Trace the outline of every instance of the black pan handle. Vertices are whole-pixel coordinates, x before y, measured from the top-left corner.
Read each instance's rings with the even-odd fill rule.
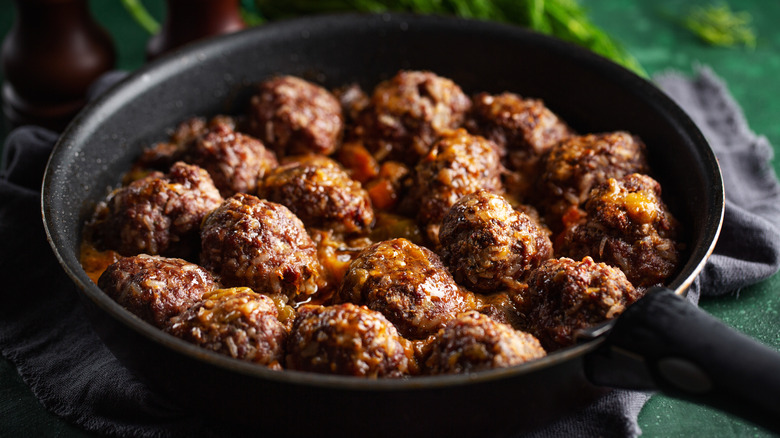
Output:
[[[646,390],[660,390],[668,395],[698,403],[706,404],[742,417],[774,432],[780,433],[780,353],[729,327],[666,288],[653,288],[641,299],[630,307],[617,319],[604,344],[585,358],[585,374],[595,384],[627,389]]]

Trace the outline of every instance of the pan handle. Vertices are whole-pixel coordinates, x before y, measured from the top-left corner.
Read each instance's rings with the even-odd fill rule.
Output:
[[[636,390],[660,390],[668,395],[697,403],[706,404],[742,417],[774,432],[780,433],[780,353],[729,327],[668,289],[659,287],[650,289],[644,297],[630,307],[616,320],[603,345],[585,358],[585,373],[594,384]]]

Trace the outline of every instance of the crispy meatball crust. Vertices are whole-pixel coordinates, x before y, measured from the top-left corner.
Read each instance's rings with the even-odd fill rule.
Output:
[[[303,159],[283,165],[268,174],[262,184],[259,195],[267,200],[285,205],[308,227],[331,229],[346,234],[363,232],[369,229],[374,221],[374,214],[368,194],[357,181],[352,180],[338,163],[325,157],[314,159]]]
[[[289,76],[281,76],[262,82],[258,93],[251,98],[248,120],[248,131],[259,138],[273,149],[280,156],[311,153],[317,153],[328,155],[334,152],[340,143],[343,134],[344,124],[341,105],[338,99],[326,89],[300,78]]]
[[[169,258],[142,254],[137,256],[126,257],[109,266],[99,278],[98,285],[109,296],[132,313],[159,328],[164,328],[170,318],[180,314],[215,287],[215,283],[210,273],[199,266],[181,259]]]
[[[527,316],[529,325],[526,329],[538,338],[546,350],[551,351],[574,344],[576,331],[616,317],[624,311],[626,307],[640,298],[641,293],[634,288],[620,269],[601,263],[594,262],[592,258],[586,257],[579,262],[568,258],[551,259],[542,263],[528,278],[528,289],[513,296],[518,310]]]
[[[199,229],[202,219],[223,201],[206,170],[180,162],[173,165],[168,174],[153,172],[141,179],[115,190],[97,207],[93,217],[87,225],[87,232],[99,248],[114,250],[126,256],[143,253],[187,258],[197,253]]]
[[[374,90],[368,107],[359,116],[355,131],[378,161],[393,160],[413,165],[422,157],[426,155],[436,139],[442,132],[459,127],[464,120],[466,111],[470,108],[470,100],[454,82],[427,71],[401,71],[392,78],[377,85]]]
[[[215,121],[199,135],[184,145],[176,155],[179,160],[198,165],[208,171],[222,196],[229,197],[236,193],[256,193],[258,181],[269,171],[278,165],[275,154],[266,148],[261,141],[253,137],[234,131],[233,126],[225,121]]]
[[[459,199],[443,219],[439,236],[442,260],[458,283],[472,291],[486,293],[517,289],[526,273],[535,268],[543,261],[552,257],[552,244],[546,231],[527,215],[514,209],[503,197],[484,190],[480,190]]]
[[[217,275],[224,286],[245,286],[264,293],[281,293],[292,299],[308,297],[319,289],[320,271],[316,247],[300,220],[287,208],[279,204],[262,200],[252,195],[237,194],[226,200],[205,219],[201,231],[201,263]]]
[[[430,347],[431,354],[426,361],[426,368],[429,374],[453,374],[474,372],[517,365],[543,357],[547,354],[537,339],[531,334],[515,330],[511,326],[498,322],[487,316],[475,311],[459,314],[456,319],[450,320],[433,341]]]
[[[403,336],[412,339],[420,339],[437,332],[448,320],[452,319],[460,312],[472,309],[476,306],[473,294],[461,291],[436,254],[424,247],[418,246],[402,238],[377,243],[363,250],[357,258],[351,262],[335,298],[337,302],[350,302],[364,305],[383,314],[396,326]]]
[[[410,194],[414,203],[418,205],[417,219],[435,246],[438,242],[438,234],[440,223],[448,211],[461,197],[481,189],[501,193],[503,189],[500,176],[503,169],[500,159],[491,142],[479,136],[473,136],[462,128],[445,134],[436,142],[429,152],[418,164],[415,169],[415,183]]]
[[[545,211],[550,225],[555,231],[559,230],[560,220],[569,208],[578,207],[584,203],[592,188],[610,178],[619,178],[630,173],[647,173],[648,167],[645,155],[645,145],[640,139],[625,132],[604,133],[570,137],[555,145],[544,159],[542,174],[539,181],[540,193],[544,196],[539,202]]]
[[[589,255],[595,260],[619,267],[636,287],[647,287],[662,283],[676,271],[680,262],[680,245],[676,240],[679,225],[661,199],[661,185],[649,176],[638,174],[631,174],[619,179],[610,178],[593,190],[585,204],[586,219],[566,229],[562,235],[558,253],[576,259]]]
[[[326,307],[307,305],[301,307],[295,320],[287,345],[287,366],[291,369],[315,372],[366,377],[399,377],[408,374],[412,352],[408,342],[402,339],[395,328],[381,313],[350,303],[345,303]]]
[[[279,369],[284,357],[284,347],[287,333],[277,318],[278,310],[273,300],[267,296],[256,293],[248,288],[233,288],[229,289],[218,289],[205,293],[201,299],[181,314],[170,319],[166,328],[167,332],[201,347],[235,358]]]

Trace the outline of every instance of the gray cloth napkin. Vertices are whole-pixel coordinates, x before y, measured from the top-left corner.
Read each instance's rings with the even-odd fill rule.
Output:
[[[20,128],[10,135],[5,145],[6,167],[0,174],[0,271],[4,273],[4,286],[0,292],[0,352],[14,364],[27,384],[49,410],[89,431],[115,436],[159,437],[219,436],[222,425],[204,423],[203,416],[186,411],[148,388],[114,358],[91,328],[76,296],[77,292],[53,256],[44,235],[39,210],[39,190],[43,165],[57,135],[38,128]],[[690,298],[696,303],[700,294],[723,294],[766,278],[776,272],[780,264],[780,185],[767,163],[771,156],[771,149],[765,139],[750,132],[739,109],[720,80],[710,70],[702,68],[692,80],[676,73],[665,74],[658,78],[659,85],[676,98],[700,126],[720,158],[726,184],[727,203],[726,219],[720,241],[705,270],[692,287]],[[628,391],[612,391],[583,411],[573,414],[529,435],[533,437],[610,437],[637,436],[640,432],[636,418],[650,394]],[[102,79],[96,93],[119,78],[115,75]]]

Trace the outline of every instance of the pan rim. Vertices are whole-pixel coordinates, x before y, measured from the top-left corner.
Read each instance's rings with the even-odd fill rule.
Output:
[[[370,379],[309,373],[290,370],[274,371],[203,349],[166,333],[143,321],[112,300],[92,282],[72,255],[61,252],[62,237],[54,222],[58,210],[53,206],[51,193],[55,190],[59,181],[56,169],[63,164],[65,152],[102,120],[101,114],[114,109],[148,82],[150,76],[163,77],[174,74],[180,63],[195,62],[202,57],[217,56],[220,47],[226,43],[242,45],[278,32],[289,33],[314,26],[327,27],[346,26],[353,28],[357,25],[388,29],[402,23],[460,29],[466,27],[469,32],[495,32],[514,38],[524,38],[557,52],[565,52],[599,73],[607,73],[621,82],[639,89],[638,93],[649,97],[653,103],[672,113],[682,130],[692,136],[691,141],[706,147],[699,151],[716,180],[709,201],[721,212],[707,219],[709,245],[692,254],[682,272],[668,287],[683,295],[704,267],[716,244],[722,224],[725,205],[722,177],[716,157],[701,133],[690,118],[667,96],[650,82],[600,56],[566,42],[511,25],[451,17],[388,13],[376,14],[345,13],[311,16],[275,22],[190,45],[163,57],[132,73],[82,110],[58,140],[47,164],[41,191],[41,209],[46,236],[60,264],[84,296],[121,324],[159,345],[191,358],[231,371],[255,377],[298,384],[366,391],[402,391],[479,383],[537,371],[581,356],[597,348],[604,341],[603,337],[552,353],[544,358],[512,367],[467,374],[440,376],[422,376],[405,379]]]

